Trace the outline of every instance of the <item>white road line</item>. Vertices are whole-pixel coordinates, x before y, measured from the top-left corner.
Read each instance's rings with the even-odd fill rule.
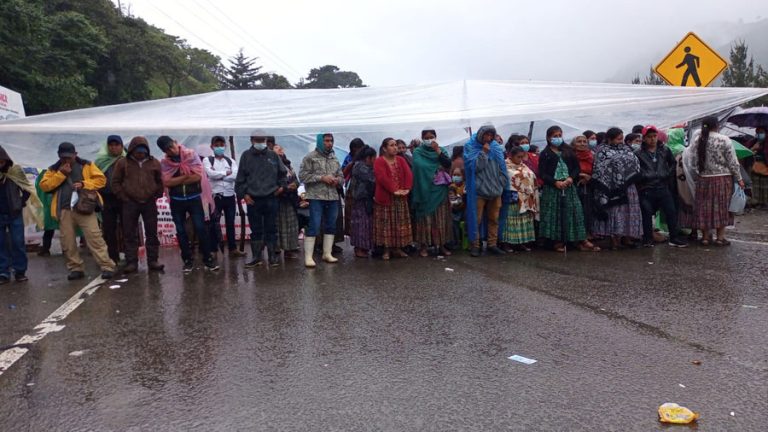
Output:
[[[12,345],[18,345],[0,353],[0,376],[29,351],[27,347],[43,339],[47,334],[60,331],[66,326],[58,323],[63,320],[83,303],[85,299],[92,295],[105,281],[98,276],[69,299],[34,328],[37,332],[33,334],[23,336]]]
[[[743,243],[757,245],[764,246],[768,246],[768,242],[757,241],[753,241],[734,239],[732,238],[727,240],[738,243]]]

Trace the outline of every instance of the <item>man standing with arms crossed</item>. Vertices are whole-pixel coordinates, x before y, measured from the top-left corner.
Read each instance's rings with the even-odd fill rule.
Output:
[[[286,184],[287,170],[277,154],[267,147],[267,136],[251,136],[252,148],[242,154],[239,165],[235,186],[238,199],[244,199],[248,207],[247,213],[251,230],[251,238],[252,260],[245,264],[246,268],[253,268],[262,264],[262,251],[265,243],[267,247],[270,266],[279,266],[279,258],[276,252],[278,231],[277,227],[278,205],[277,197],[285,190]]]

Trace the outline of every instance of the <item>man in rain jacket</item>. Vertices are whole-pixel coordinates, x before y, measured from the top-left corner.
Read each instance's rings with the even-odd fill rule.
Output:
[[[59,221],[61,236],[62,249],[67,260],[67,266],[69,271],[68,280],[82,279],[85,275],[83,263],[78,250],[75,233],[75,229],[79,227],[85,236],[87,245],[101,269],[101,277],[108,280],[114,275],[115,264],[109,257],[107,248],[95,213],[84,214],[73,210],[73,206],[77,203],[72,198],[74,193],[84,190],[95,191],[97,199],[102,204],[101,197],[97,191],[103,188],[106,184],[106,179],[104,175],[95,164],[89,161],[79,158],[73,144],[68,142],[64,142],[59,145],[58,151],[59,161],[49,167],[40,183],[40,187],[44,192],[53,193],[51,205],[51,215]]]
[[[503,232],[507,206],[502,206],[502,196],[510,190],[509,182],[504,155],[503,147],[495,141],[496,131],[492,125],[485,125],[480,128],[464,146],[464,160],[466,172],[466,224],[471,245],[470,255],[474,257],[481,256],[481,234],[483,225],[487,226],[487,251],[498,256],[506,253],[498,247],[499,232]]]

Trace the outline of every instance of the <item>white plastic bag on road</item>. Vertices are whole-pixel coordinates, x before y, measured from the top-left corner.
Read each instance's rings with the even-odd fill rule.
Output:
[[[746,195],[743,189],[737,184],[734,185],[734,191],[730,203],[729,208],[729,212],[737,214],[743,213],[746,205]]]

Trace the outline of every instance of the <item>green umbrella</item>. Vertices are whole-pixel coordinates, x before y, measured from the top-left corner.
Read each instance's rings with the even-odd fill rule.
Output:
[[[667,145],[675,156],[683,152],[685,148],[685,131],[681,128],[674,128],[667,131],[668,139]],[[735,140],[730,139],[736,153],[737,159],[742,159],[753,156],[753,152]]]
[[[735,150],[738,159],[742,159],[753,156],[753,152],[738,142],[732,139],[731,138],[731,142]]]

